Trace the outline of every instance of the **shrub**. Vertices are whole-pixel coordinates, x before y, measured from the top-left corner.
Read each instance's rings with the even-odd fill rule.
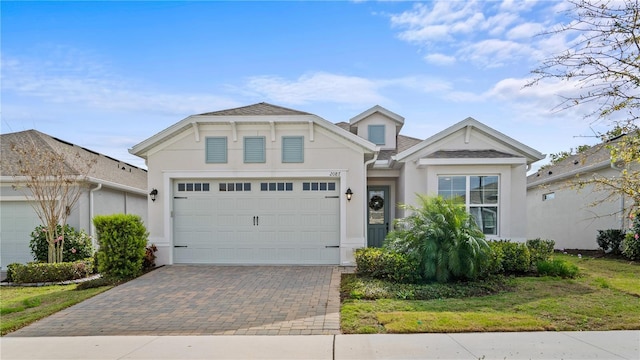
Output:
[[[640,212],[634,215],[633,226],[630,232],[627,233],[624,240],[622,248],[622,255],[631,260],[640,260]]]
[[[158,250],[155,244],[150,244],[152,245],[147,246],[145,250],[145,255],[143,261],[143,270],[148,270],[152,269],[156,266],[155,261],[156,257],[155,253]]]
[[[96,216],[93,220],[97,232],[99,247],[98,256],[99,272],[105,276],[112,277],[119,279],[126,279],[133,278],[141,274],[148,233],[145,228],[140,217],[136,215],[126,214],[116,214],[110,215]]]
[[[470,279],[475,278],[481,274],[482,267],[490,250],[485,240],[484,235],[463,205],[450,200],[446,200],[441,197],[429,197],[422,195],[418,195],[419,207],[407,205],[400,206],[412,214],[407,217],[396,221],[396,230],[389,233],[385,242],[385,247],[415,257],[419,265],[419,273],[424,280],[431,281],[446,282],[458,279]]]
[[[554,240],[545,240],[539,238],[535,239],[532,239],[525,241],[530,253],[530,257],[531,265],[534,266],[540,261],[544,261],[549,259],[554,252],[555,242]]]
[[[552,260],[539,261],[537,264],[537,270],[539,275],[544,276],[555,276],[565,278],[573,278],[577,277],[579,273],[579,269],[576,265],[560,259],[550,259]]]
[[[77,231],[66,223],[65,226],[57,225],[57,234],[64,234],[63,260],[66,262],[73,262],[91,257],[94,253],[91,238],[84,230]],[[46,227],[39,225],[31,232],[30,248],[35,261],[44,262],[48,262],[48,242],[46,238]]]
[[[520,274],[528,272],[531,268],[530,253],[526,244],[524,243],[511,242],[510,240],[497,240],[489,242],[491,248],[502,253],[501,264],[496,266],[501,269],[501,271],[506,274]]]
[[[625,238],[625,232],[619,229],[608,229],[606,230],[598,230],[598,234],[596,239],[599,246],[605,253],[620,254],[621,250],[621,245]]]
[[[107,286],[114,286],[119,284],[119,281],[115,279],[106,277],[100,277],[95,279],[85,281],[78,284],[77,285],[75,290],[82,290],[100,287]]]
[[[420,277],[418,271],[418,263],[415,258],[405,254],[382,248],[362,248],[356,250],[355,254],[356,266],[356,271],[360,274],[374,278],[403,283],[414,283],[419,281]]]
[[[59,282],[84,278],[90,275],[93,269],[93,265],[91,259],[73,262],[51,263],[38,263],[34,262],[26,264],[11,264],[12,272],[11,277],[11,281],[17,283],[31,283],[54,282]]]
[[[490,251],[484,262],[482,266],[482,276],[485,277],[489,275],[501,274],[504,273],[503,262],[504,256],[504,252],[502,251],[502,247],[499,242],[493,241],[487,241],[488,245],[490,249]]]

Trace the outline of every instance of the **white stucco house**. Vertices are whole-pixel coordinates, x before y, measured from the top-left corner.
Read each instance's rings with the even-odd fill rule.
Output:
[[[612,139],[611,142],[599,144],[575,155],[570,156],[558,163],[541,169],[527,178],[527,209],[529,216],[527,231],[528,238],[544,238],[554,240],[558,249],[582,249],[591,250],[598,249],[597,238],[598,230],[617,229],[627,229],[630,221],[625,215],[625,209],[632,203],[630,199],[597,189],[592,184],[581,188],[571,185],[578,181],[597,176],[610,178],[619,176],[622,169],[611,161],[610,151],[605,145],[616,143],[617,139]]]
[[[92,157],[96,160],[84,184],[81,196],[69,215],[68,224],[78,230],[83,229],[95,239],[92,218],[96,215],[105,215],[117,213],[137,214],[147,223],[147,171],[137,167],[53,137],[35,130],[28,130],[0,135],[0,268],[5,269],[11,262],[25,263],[33,260],[29,245],[31,232],[41,223],[32,206],[33,198],[27,198],[22,191],[14,189],[14,185],[22,186],[18,162],[19,157],[11,148],[12,144],[18,145],[29,142],[44,150],[61,154],[65,160],[65,165],[72,176],[80,173],[74,167],[74,158],[76,154],[84,158]]]
[[[369,246],[380,246],[394,219],[403,216],[397,204],[414,202],[418,193],[450,197],[459,195],[489,238],[526,239],[526,171],[532,163],[544,157],[541,153],[471,118],[459,122],[424,140],[400,135],[405,118],[377,105],[344,122],[335,124],[313,114],[263,103],[248,106],[190,116],[134,146],[129,152],[145,159],[148,169],[148,191],[154,193],[155,201],[149,202],[148,225],[150,240],[159,247],[157,263],[266,264],[353,264],[353,249]]]

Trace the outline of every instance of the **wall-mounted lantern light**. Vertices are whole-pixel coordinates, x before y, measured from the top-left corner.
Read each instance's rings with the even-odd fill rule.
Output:
[[[348,188],[345,194],[348,201],[350,201],[352,197],[353,193],[351,189],[349,188]]]
[[[154,188],[149,194],[150,197],[152,201],[155,201],[156,199],[157,193],[158,195],[158,190]]]

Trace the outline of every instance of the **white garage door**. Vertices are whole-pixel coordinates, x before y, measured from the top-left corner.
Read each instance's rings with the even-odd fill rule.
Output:
[[[339,185],[336,180],[215,180],[183,180],[174,182],[174,263],[251,264],[339,264],[339,210],[340,206]]]
[[[11,263],[17,262],[22,263],[33,261],[29,245],[31,232],[41,223],[35,212],[29,203],[25,201],[2,201],[0,204],[0,265],[4,270]]]

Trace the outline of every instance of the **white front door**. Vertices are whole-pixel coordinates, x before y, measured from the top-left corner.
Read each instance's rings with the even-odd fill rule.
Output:
[[[281,179],[250,180],[242,179],[225,180],[213,179],[201,180],[179,180],[174,182],[173,222],[174,226],[174,263],[253,264],[338,264],[340,252],[339,221],[339,183],[334,179],[293,180]]]

